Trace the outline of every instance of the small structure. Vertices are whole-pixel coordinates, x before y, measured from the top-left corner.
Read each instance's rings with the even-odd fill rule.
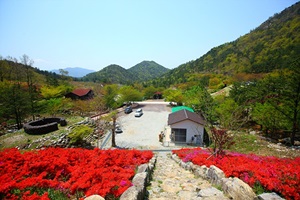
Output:
[[[203,145],[204,128],[205,122],[202,116],[199,115],[186,109],[182,109],[180,110],[169,114],[168,121],[168,126],[170,126],[166,128],[166,137],[164,143],[166,147],[165,143],[170,146],[170,143],[176,144],[180,144],[199,145],[199,146]]]
[[[177,106],[172,108],[172,113],[185,109],[194,113],[194,110],[192,108],[185,106]]]
[[[66,98],[70,98],[74,100],[85,100],[92,99],[94,95],[93,90],[89,89],[76,89],[71,92],[65,95]]]
[[[66,120],[63,118],[59,118],[53,117],[51,118],[46,118],[39,120],[34,121],[24,124],[24,130],[26,133],[35,135],[44,134],[58,130],[58,123],[62,126],[66,126],[67,124]]]
[[[162,99],[162,92],[157,91],[157,92],[154,93],[153,98],[154,99]]]

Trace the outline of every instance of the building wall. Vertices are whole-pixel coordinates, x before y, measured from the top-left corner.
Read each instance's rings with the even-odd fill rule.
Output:
[[[201,145],[203,144],[203,138],[204,130],[204,126],[200,124],[198,124],[192,121],[188,120],[184,120],[184,121],[176,123],[171,125],[171,129],[187,129],[186,136],[186,143],[190,143],[197,144],[197,143]],[[194,135],[194,139],[192,143],[191,140],[191,139]],[[196,138],[195,136],[196,134]]]

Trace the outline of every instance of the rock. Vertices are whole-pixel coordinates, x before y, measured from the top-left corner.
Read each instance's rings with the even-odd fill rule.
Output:
[[[154,165],[151,163],[149,163],[148,166],[150,172],[152,172],[154,168]]]
[[[235,178],[223,178],[221,182],[222,182],[222,188],[223,192],[229,196],[233,199],[234,199],[253,200],[255,197],[256,196],[251,187],[238,178],[234,177]]]
[[[148,164],[143,164],[139,166],[138,167],[137,173],[147,172],[148,170]]]
[[[251,135],[255,135],[256,133],[256,131],[250,131],[249,134]]]
[[[202,178],[207,179],[207,172],[209,168],[208,169],[205,165],[201,165],[203,166],[197,167],[196,168],[194,171],[195,175]]]
[[[225,175],[223,171],[215,166],[212,165],[208,170],[207,175],[207,179],[209,179],[210,180],[212,184],[219,185],[221,184],[221,179],[226,177],[225,176]]]
[[[300,141],[294,141],[294,145],[296,146],[300,146]]]
[[[143,199],[143,198],[145,195],[146,190],[147,174],[146,172],[141,172],[143,173],[137,173],[134,177],[132,181],[132,184],[135,186],[138,193],[137,199]]]
[[[138,189],[134,186],[129,187],[122,195],[121,194],[120,200],[138,200],[139,193]]]
[[[166,181],[165,179],[161,185],[161,187],[163,190],[164,191],[168,193],[176,193],[182,190],[182,188],[175,184],[174,179],[166,179]]]
[[[84,200],[106,200],[104,198],[98,195],[92,195],[90,196],[85,198]]]
[[[261,200],[282,200],[284,199],[280,197],[280,196],[273,192],[274,193],[265,193],[258,195],[258,199]]]
[[[180,166],[185,169],[186,167],[186,163],[182,161],[180,161]]]
[[[190,162],[186,163],[186,165],[185,169],[191,171],[192,169],[192,164],[193,163]]]
[[[208,187],[210,188],[206,188],[201,190],[200,191],[198,194],[199,197],[222,197],[223,195],[223,193],[219,190],[213,187]]]
[[[180,200],[195,199],[195,197],[193,193],[189,191],[181,191],[176,195],[178,196]]]

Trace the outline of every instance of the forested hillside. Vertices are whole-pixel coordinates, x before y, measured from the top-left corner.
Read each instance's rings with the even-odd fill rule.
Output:
[[[58,85],[58,81],[64,78],[62,76],[52,72],[49,72],[45,70],[41,70],[37,68],[32,67],[30,63],[31,62],[28,56],[24,55],[21,59],[23,60],[19,61],[15,59],[0,59],[0,81],[6,80],[26,82],[28,78],[28,74],[30,74],[35,77],[36,83],[36,84],[41,85],[45,84],[52,85]]]
[[[169,71],[170,70],[160,65],[153,61],[144,61],[134,66],[127,70],[131,73],[134,74],[136,80],[144,81],[159,77]]]
[[[167,73],[161,79],[154,81],[162,85],[168,85],[190,81],[192,76],[199,73],[219,74],[233,76],[240,73],[253,74],[265,73],[270,72],[276,69],[288,68],[291,62],[292,62],[298,58],[300,54],[300,4],[299,2],[286,9],[279,14],[276,14],[263,23],[258,27],[245,35],[232,42],[226,43],[212,49],[204,55],[196,60],[185,63]]]
[[[133,75],[124,68],[118,65],[113,65],[110,65],[97,72],[92,73],[88,74],[81,79],[84,81],[88,81],[106,83],[116,83],[125,84],[129,83],[132,78],[133,80]]]
[[[159,77],[160,76],[166,73],[166,72],[170,70],[160,65],[153,61],[144,61],[140,63],[127,70],[124,68],[118,65],[110,65],[97,72],[92,73],[88,74],[80,80],[87,81],[106,83],[110,83],[129,84],[131,83],[144,81]]]

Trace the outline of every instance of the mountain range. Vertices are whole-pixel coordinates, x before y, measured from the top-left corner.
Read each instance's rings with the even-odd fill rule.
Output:
[[[142,62],[128,69],[126,69],[118,65],[113,64],[108,66],[97,72],[92,73],[88,74],[81,79],[83,81],[101,82],[104,83],[113,83],[128,84],[139,81],[145,81],[162,76],[164,74],[170,70],[157,63],[153,61],[142,61]]]
[[[90,73],[94,72],[96,71],[88,69],[76,67],[74,68],[64,68],[63,70],[67,71],[69,76],[73,77],[78,78],[82,77]],[[52,70],[49,71],[53,72],[57,74],[61,74],[60,73],[59,69],[56,69]]]
[[[81,68],[65,68],[64,70],[69,72],[69,76],[80,77],[76,80],[109,83],[130,84],[136,82],[142,82],[149,81],[148,85],[162,86],[167,87],[174,84],[190,82],[197,82],[202,81],[198,78],[206,74],[220,76],[233,77],[243,75],[259,76],[273,71],[277,69],[284,69],[300,61],[300,1],[280,12],[271,17],[253,30],[231,42],[229,42],[213,48],[204,55],[196,59],[183,64],[171,70],[164,67],[153,61],[144,61],[128,69],[126,69],[118,65],[110,65],[96,72],[94,71]],[[52,81],[55,79],[60,78],[58,69],[51,72],[43,71],[36,68],[31,69],[41,76],[40,80]],[[1,60],[1,69],[9,69],[13,66],[20,71],[24,71],[22,64],[9,61]],[[0,73],[0,78],[9,75],[5,73]]]

